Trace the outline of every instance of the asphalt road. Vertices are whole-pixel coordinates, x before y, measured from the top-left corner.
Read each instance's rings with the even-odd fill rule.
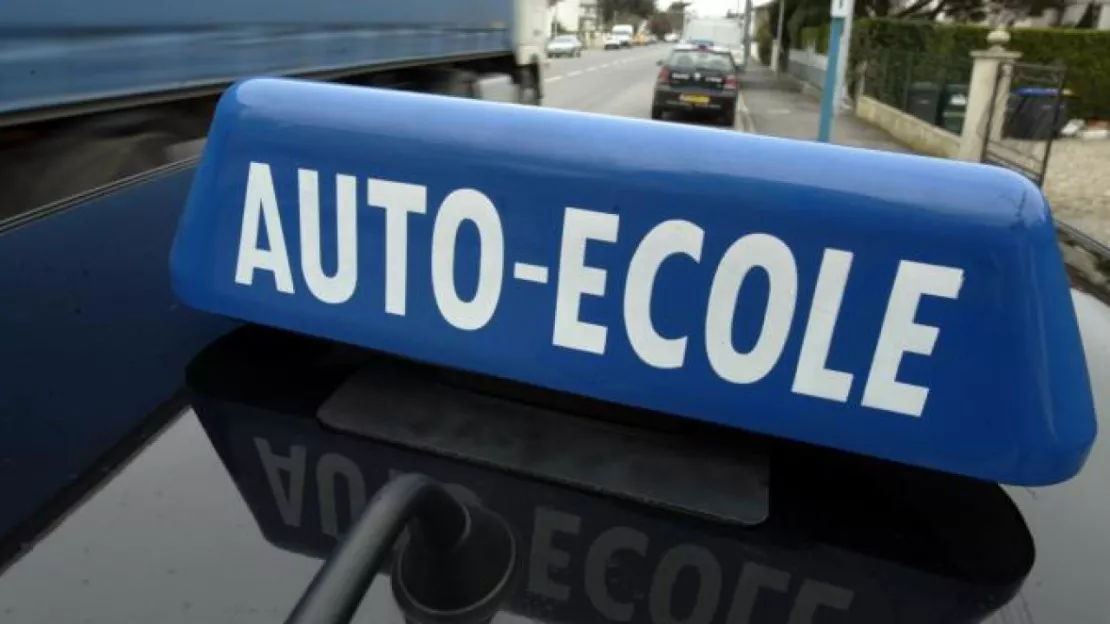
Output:
[[[666,56],[669,46],[656,45],[647,47],[613,51],[585,50],[580,58],[552,59],[545,75],[544,106],[556,108],[642,118],[649,118],[653,87],[658,71],[656,62]]]
[[[660,44],[651,46],[613,51],[585,50],[579,58],[552,58],[545,72],[544,106],[562,109],[649,119],[654,82],[658,74],[656,62],[668,55],[671,45]],[[172,153],[174,159],[197,155],[203,147],[204,139],[174,146]],[[741,118],[738,114],[738,125]]]
[[[545,77],[544,106],[563,109],[649,119],[654,84],[658,72],[657,61],[665,58],[672,46],[662,44],[615,51],[586,50],[579,58],[551,59]],[[738,127],[742,122],[743,114],[737,114]]]

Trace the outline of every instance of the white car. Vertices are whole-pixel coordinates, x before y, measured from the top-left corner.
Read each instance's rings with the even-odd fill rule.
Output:
[[[577,57],[581,55],[583,45],[579,39],[573,35],[560,35],[551,39],[546,46],[546,53],[549,58],[562,57]]]
[[[603,50],[611,50],[623,48],[621,37],[610,34],[605,36],[603,43]]]

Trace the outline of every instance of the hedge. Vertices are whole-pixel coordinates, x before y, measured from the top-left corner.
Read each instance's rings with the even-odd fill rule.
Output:
[[[762,23],[757,29],[755,36],[757,44],[757,52],[760,62],[764,65],[770,65],[772,60],[774,43],[773,42],[774,36],[771,31],[770,26],[766,23]]]
[[[812,44],[817,52],[823,54],[827,53],[830,30],[829,24],[818,26],[805,28],[801,29],[799,39],[800,49],[806,49]]]
[[[1010,30],[1011,40],[1007,48],[1022,53],[1021,62],[1045,65],[1063,63],[1067,69],[1065,85],[1074,94],[1069,104],[1069,116],[1090,119],[1110,119],[1110,31],[1052,28],[1017,28]],[[969,52],[987,48],[986,36],[991,31],[987,27],[957,24],[947,24],[917,20],[880,19],[861,20],[853,24],[852,59],[853,65],[864,59],[880,59],[884,51],[918,52],[954,59],[969,59]],[[827,48],[827,29],[822,33],[807,28],[802,35],[803,42],[809,36],[823,42],[817,49]]]

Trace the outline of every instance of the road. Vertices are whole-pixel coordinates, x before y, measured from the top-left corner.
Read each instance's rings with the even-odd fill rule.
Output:
[[[653,89],[658,70],[657,61],[664,58],[670,49],[670,45],[655,45],[616,51],[585,50],[580,58],[551,59],[545,78],[544,106],[563,109],[649,119]]]
[[[656,62],[665,56],[669,46],[651,46],[617,51],[585,50],[580,58],[552,59],[546,71],[544,105],[555,108],[642,118],[649,118],[653,87],[658,71]]]
[[[656,62],[666,56],[672,46],[666,44],[614,51],[585,50],[579,58],[552,58],[545,74],[544,106],[562,109],[649,119],[654,82],[658,73]],[[177,159],[199,155],[205,140],[199,139],[171,147],[171,158]]]

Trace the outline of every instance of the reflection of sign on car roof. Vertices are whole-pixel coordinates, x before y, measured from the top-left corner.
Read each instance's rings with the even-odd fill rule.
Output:
[[[1026,568],[1009,560],[1031,558],[1031,546],[1011,536],[1015,526],[1024,528],[999,487],[917,471],[927,482],[890,476],[909,469],[846,468],[844,454],[826,452],[792,456],[822,474],[834,473],[863,486],[856,492],[819,494],[834,488],[786,465],[779,475],[778,515],[759,528],[747,529],[701,521],[646,505],[636,505],[466,462],[417,452],[324,428],[314,417],[330,377],[342,378],[329,351],[288,349],[288,360],[275,359],[270,352],[252,356],[241,331],[224,338],[194,362],[189,375],[196,413],[267,540],[283,549],[324,558],[386,480],[400,473],[420,472],[442,481],[460,498],[476,498],[515,526],[525,546],[524,585],[507,608],[546,621],[594,622],[599,615],[612,621],[649,622],[892,622],[897,614],[915,613],[925,622],[947,617],[966,621],[1007,601]],[[881,526],[900,526],[915,536],[911,541],[856,524],[861,500],[868,500],[866,515]],[[262,332],[250,340],[279,352],[297,338]],[[401,409],[442,404],[442,399],[416,388]],[[393,362],[416,384],[430,382],[422,368]],[[949,506],[959,500],[967,521],[953,528]],[[993,500],[1001,514],[978,507],[984,498]],[[380,412],[372,401],[363,414],[373,420]],[[273,383],[280,378],[311,380],[304,384]],[[909,486],[918,492],[900,499],[905,490],[891,485]]]
[[[1041,485],[1067,479],[1080,469],[1095,434],[1093,407],[1072,306],[1047,206],[1037,189],[1008,172],[966,164],[557,111],[379,90],[260,78],[234,87],[222,99],[174,248],[172,264],[176,292],[189,305],[233,317],[602,400],[1003,482]],[[397,124],[418,116],[422,124]]]
[[[236,414],[232,406],[201,401],[197,411],[206,427],[221,429],[214,442],[267,539],[280,547],[318,558],[326,557],[378,488],[398,473],[420,472],[443,481],[456,496],[475,497],[526,531],[526,589],[507,605],[511,611],[555,621],[592,621],[597,613],[615,621],[649,622],[686,621],[707,622],[744,621],[819,622],[833,613],[866,614],[882,607],[882,595],[865,576],[853,580],[805,555],[751,549],[746,541],[701,533],[688,524],[662,520],[624,510],[617,504],[541,483],[501,476],[496,472],[407,453],[385,445],[327,432],[311,421],[278,414]],[[858,600],[856,581],[870,590],[870,600]]]

